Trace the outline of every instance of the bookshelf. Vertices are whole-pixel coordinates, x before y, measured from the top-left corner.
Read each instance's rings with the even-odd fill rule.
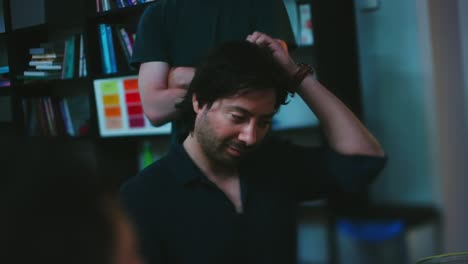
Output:
[[[95,78],[115,77],[133,75],[137,74],[137,70],[129,66],[129,60],[132,52],[134,37],[138,20],[143,11],[151,1],[122,7],[118,7],[115,2],[111,2],[111,9],[104,11],[97,11],[95,5],[90,5],[87,10],[89,39],[90,50],[89,57],[98,58],[100,59],[92,61],[89,66]]]
[[[93,84],[95,80],[107,78],[133,76],[137,75],[137,71],[129,66],[131,46],[139,17],[150,1],[82,0],[0,0],[0,84],[5,83],[0,88],[0,135],[6,135],[28,141],[35,145],[44,143],[63,146],[64,155],[78,150],[84,144],[89,151],[83,154],[96,161],[103,184],[115,189],[124,178],[134,175],[138,170],[138,145],[144,136],[137,139],[123,137],[107,139],[100,137],[98,127],[98,116]],[[100,28],[104,24],[111,35],[107,40],[114,45],[115,69],[108,72],[101,58],[104,51],[109,50],[108,45],[103,50]],[[53,59],[40,57],[54,53],[58,57]],[[105,3],[109,8],[103,9]]]
[[[138,73],[136,69],[132,68],[129,63],[133,45],[134,36],[139,18],[145,9],[153,1],[101,0],[88,0],[86,7],[86,12],[87,55],[95,60],[88,60],[89,77],[93,82],[90,86],[94,91],[95,98],[91,99],[93,112],[93,124],[96,129],[95,134],[97,138],[96,143],[96,153],[100,158],[100,169],[106,176],[111,185],[117,186],[123,178],[134,175],[139,169],[139,151],[141,143],[144,139],[155,137],[143,134],[137,137],[127,137],[118,133],[114,136],[108,138],[103,135],[99,122],[103,122],[102,113],[98,111],[102,103],[98,84],[109,81],[121,83],[117,80],[135,77]],[[115,160],[123,161],[121,166],[115,166]],[[122,113],[128,109],[122,108]]]
[[[97,135],[96,122],[96,113],[93,92],[93,78],[102,75],[98,67],[93,67],[93,62],[83,62],[83,58],[89,57],[88,52],[93,56],[99,57],[99,51],[93,54],[98,39],[94,33],[97,23],[111,23],[106,19],[116,19],[111,15],[114,11],[124,18],[126,10],[109,10],[106,17],[98,14],[95,9],[90,13],[88,8],[94,1],[73,0],[69,1],[51,0],[0,0],[0,85],[5,79],[11,82],[0,86],[0,134],[12,137],[11,142],[19,141],[27,141],[34,145],[42,144],[62,146],[64,154],[80,151],[86,146],[87,152],[82,154],[97,162],[103,184],[116,187],[123,178],[134,174],[137,169],[137,155],[132,150],[136,142],[116,141],[110,143],[100,140]],[[99,149],[103,147],[109,149],[120,149],[125,151],[117,151],[125,154],[121,155]],[[52,59],[40,57],[54,53],[57,57]],[[115,159],[124,161],[116,167]],[[24,72],[29,72],[36,76],[26,75]],[[142,8],[132,8],[133,12]],[[128,16],[132,17],[131,11]]]

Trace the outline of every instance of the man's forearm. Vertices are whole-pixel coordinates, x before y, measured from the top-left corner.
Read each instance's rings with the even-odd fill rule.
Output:
[[[179,102],[180,102],[186,93],[186,89],[175,88],[170,89],[164,89],[156,90],[150,93],[146,94],[142,93],[142,102],[145,114],[154,126],[160,126],[172,121],[178,117],[178,111],[175,106]]]
[[[188,89],[188,87],[193,78],[195,72],[195,68],[191,67],[172,67],[170,70],[168,78],[168,87],[169,89],[174,88],[184,89]]]
[[[167,64],[163,63],[149,63],[140,68],[139,82],[142,104],[146,115],[153,125],[158,126],[164,125],[166,123],[172,121],[178,117],[178,111],[175,106],[185,95],[190,82],[193,77],[194,69],[187,67],[177,67],[169,68]]]
[[[312,75],[308,74],[301,82],[298,92],[302,98],[320,121],[330,146],[336,151],[343,154],[357,154],[383,156],[383,152],[378,142],[367,129],[347,107],[342,102],[315,79]],[[277,61],[293,79],[298,79],[302,78],[302,69],[296,64],[283,47],[280,42],[260,32],[254,32],[248,36],[247,40],[263,47],[267,47],[271,49],[273,55]]]
[[[383,156],[384,153],[378,142],[368,130],[352,112],[349,108],[318,81],[312,75],[308,75],[302,82],[298,90],[299,94],[319,119],[325,135],[330,146],[336,151],[343,154],[357,154],[379,156]]]

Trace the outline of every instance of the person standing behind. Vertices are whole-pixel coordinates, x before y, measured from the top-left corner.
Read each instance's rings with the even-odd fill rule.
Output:
[[[121,189],[121,196],[142,237],[142,249],[150,264],[189,263],[217,264],[221,263],[266,264],[295,263],[295,244],[296,204],[301,201],[327,198],[338,191],[351,193],[365,190],[384,166],[386,159],[378,141],[344,104],[316,80],[308,67],[297,65],[277,41],[263,33],[255,32],[242,41],[225,43],[216,49],[200,63],[184,99],[177,107],[181,112],[181,119],[187,124],[188,134],[182,144],[174,142],[168,154],[126,182]],[[271,128],[272,118],[291,92],[297,92],[319,119],[326,139],[326,145],[319,147],[308,147],[296,145],[267,136]]]
[[[145,114],[154,126],[160,126],[177,119],[179,113],[174,105],[181,101],[194,74],[194,68],[200,60],[210,49],[223,42],[233,40],[244,40],[248,35],[257,30],[266,33],[275,38],[283,40],[287,45],[294,46],[294,38],[288,16],[282,0],[159,0],[147,8],[140,19],[137,30],[131,65],[139,69],[138,77],[140,94]],[[182,123],[176,122],[172,125],[177,132]]]

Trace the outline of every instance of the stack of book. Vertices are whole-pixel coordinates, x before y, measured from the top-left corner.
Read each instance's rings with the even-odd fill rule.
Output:
[[[63,59],[63,46],[57,43],[42,43],[39,47],[29,48],[29,55],[32,57],[28,64],[28,68],[24,72],[24,77],[29,78],[60,78],[61,74]]]
[[[39,47],[29,48],[29,55],[32,57],[28,64],[28,68],[24,72],[24,78],[45,79],[67,79],[77,77],[82,77],[86,76],[86,63],[84,53],[83,35],[80,34],[69,36],[65,41],[50,43],[42,43]]]

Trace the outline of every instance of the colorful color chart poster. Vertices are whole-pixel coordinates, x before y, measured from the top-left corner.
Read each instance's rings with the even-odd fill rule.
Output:
[[[100,136],[104,137],[119,136],[131,136],[157,134],[169,134],[171,130],[170,123],[160,127],[153,127],[144,114],[138,90],[138,85],[137,76],[120,77],[94,80],[94,93],[96,101]]]

